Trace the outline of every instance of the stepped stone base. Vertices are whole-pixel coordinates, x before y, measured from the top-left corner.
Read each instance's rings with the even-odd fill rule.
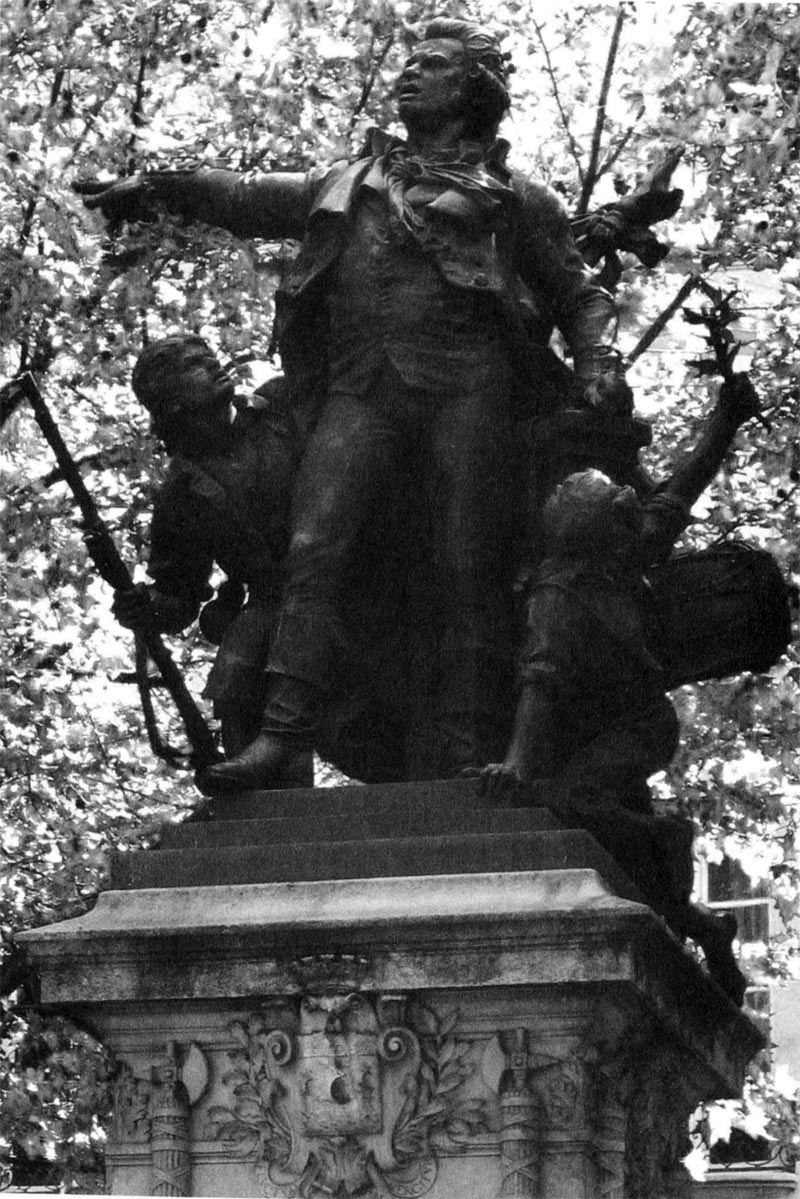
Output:
[[[691,1194],[690,1179],[681,1165],[688,1114],[702,1100],[738,1094],[746,1064],[762,1044],[757,1033],[639,897],[609,857],[587,834],[561,830],[546,809],[493,810],[482,805],[475,783],[462,782],[253,794],[227,802],[218,819],[165,829],[159,849],[119,859],[109,889],[88,915],[26,934],[27,945],[41,973],[43,1003],[78,1016],[111,1048],[119,1064],[114,1121],[108,1152],[111,1194],[472,1199],[525,1195],[542,1199],[650,1199]]]

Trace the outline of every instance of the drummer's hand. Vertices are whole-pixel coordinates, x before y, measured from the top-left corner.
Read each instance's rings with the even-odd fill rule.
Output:
[[[114,222],[125,220],[131,221],[153,219],[152,207],[148,204],[146,187],[142,176],[137,174],[109,182],[101,182],[89,179],[80,179],[73,182],[72,187],[82,198],[88,209],[99,209],[107,220]]]
[[[505,800],[509,802],[516,800],[525,792],[525,781],[521,768],[510,759],[503,762],[487,764],[480,772],[482,794],[499,803]]]
[[[723,382],[720,388],[718,403],[720,410],[737,428],[750,419],[760,416],[761,408],[758,395],[748,375],[743,372],[735,373],[730,382]]]

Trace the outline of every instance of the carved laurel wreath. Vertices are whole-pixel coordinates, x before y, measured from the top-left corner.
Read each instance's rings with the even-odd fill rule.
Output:
[[[462,1142],[486,1127],[485,1100],[459,1097],[457,1093],[474,1068],[464,1059],[471,1045],[453,1035],[459,1014],[456,1010],[440,1018],[432,1010],[418,1006],[409,1024],[420,1045],[420,1062],[416,1075],[405,1083],[405,1103],[393,1129],[392,1146],[399,1169],[388,1172],[380,1171],[359,1143],[321,1145],[318,1173],[298,1179],[299,1194],[311,1196],[331,1193],[340,1186],[350,1195],[390,1194],[400,1199],[417,1199],[432,1187],[438,1171],[435,1149],[444,1142]],[[224,1075],[222,1082],[233,1090],[233,1104],[211,1108],[208,1114],[212,1137],[226,1142],[242,1156],[259,1165],[284,1167],[292,1154],[292,1131],[279,1110],[280,1084],[270,1077],[269,1068],[285,1051],[286,1035],[267,1024],[265,1016],[255,1015],[246,1021],[235,1021],[228,1027],[238,1046],[228,1054],[233,1068]]]

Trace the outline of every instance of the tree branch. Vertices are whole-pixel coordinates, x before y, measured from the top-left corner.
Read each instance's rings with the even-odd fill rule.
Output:
[[[33,187],[33,191],[24,209],[22,222],[17,242],[18,249],[22,252],[28,245],[32,231],[34,217],[41,193],[40,185],[37,181]],[[51,112],[58,101],[63,86],[65,72],[62,68],[55,73],[51,87],[48,107]]]
[[[568,118],[563,106],[559,88],[549,51],[544,39],[541,26],[534,20],[533,25],[544,55],[546,72],[549,77],[553,96],[558,110],[564,132],[568,142],[570,152],[575,162],[579,179],[582,185],[584,181],[584,171],[581,161],[579,148],[572,134]]]
[[[643,115],[645,110],[642,105],[637,114],[634,123],[628,128],[614,148],[610,150],[601,164],[598,169],[596,179],[598,180],[610,171],[616,163],[636,130],[636,126]]]
[[[584,215],[587,211],[590,198],[599,177],[598,168],[602,137],[605,126],[607,102],[618,50],[622,27],[625,17],[625,0],[621,1],[618,8],[610,44],[602,83],[590,153],[589,164],[583,179],[582,189],[577,209],[577,216]]]
[[[135,169],[133,157],[138,136],[136,130],[142,128],[147,123],[144,116],[145,80],[149,58],[145,52],[140,55],[135,88],[134,99],[131,111],[131,121],[133,129],[128,140],[126,150],[128,154],[128,167],[132,174]],[[153,33],[152,44],[157,44],[157,40],[160,21],[159,12],[155,11],[153,22]]]
[[[627,358],[628,365],[633,364],[649,347],[657,338],[693,290],[700,284],[702,277],[696,274],[691,274],[687,278],[672,301],[655,320],[638,342]]]
[[[365,79],[359,99],[351,115],[349,123],[349,130],[352,131],[358,118],[364,110],[374,87],[378,73],[394,43],[395,37],[393,29],[389,34],[377,56],[373,55],[374,45],[374,37],[371,48],[370,57],[371,66]]]
[[[20,354],[18,371],[22,373],[34,367],[39,371],[48,364],[54,354],[44,351],[46,331],[40,326],[35,339],[36,344],[32,354],[30,348],[30,332],[33,320],[34,311],[28,311],[23,319],[19,340]],[[44,166],[39,172],[39,178],[33,183],[31,194],[25,207],[17,242],[18,255],[23,256],[28,246],[32,235],[35,216],[41,196],[41,181],[44,171]],[[63,86],[66,73],[63,68],[58,68],[54,75],[49,98],[48,111],[52,112],[58,102]],[[0,302],[0,307],[5,307],[9,293],[4,293]]]
[[[144,106],[144,84],[147,67],[147,55],[141,54],[139,61],[139,66],[137,75],[134,100],[131,111],[131,121],[133,129],[128,139],[126,149],[128,156],[128,168],[132,173],[134,169],[133,156],[135,152],[135,147],[138,137],[136,130],[142,128],[145,123],[143,112]]]
[[[103,450],[93,452],[75,458],[76,465],[82,470],[103,470],[130,465],[131,457],[128,446],[110,446]],[[63,471],[56,466],[41,477],[9,490],[9,495],[13,495],[15,499],[28,499],[64,479]]]

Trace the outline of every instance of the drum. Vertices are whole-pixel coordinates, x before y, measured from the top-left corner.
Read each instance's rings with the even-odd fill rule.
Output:
[[[667,689],[711,678],[720,678],[745,671],[764,672],[775,664],[791,639],[789,590],[775,560],[769,552],[731,541],[702,551],[681,553],[649,572],[656,605],[658,631],[656,652],[668,676]]]

